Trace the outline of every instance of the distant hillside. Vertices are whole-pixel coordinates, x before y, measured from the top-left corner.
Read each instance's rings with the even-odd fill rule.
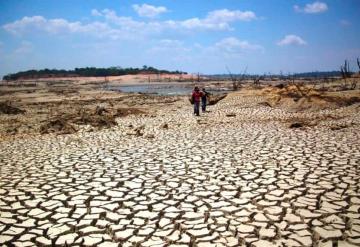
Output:
[[[327,72],[310,72],[298,73],[294,74],[295,77],[308,78],[319,78],[332,77],[336,77],[341,76],[341,71],[329,71]]]
[[[17,73],[5,75],[2,80],[34,79],[40,78],[63,77],[74,77],[78,76],[85,77],[95,77],[116,76],[133,74],[187,74],[186,72],[161,70],[151,67],[144,66],[141,68],[123,68],[119,67],[101,68],[90,67],[82,68],[76,68],[73,70],[64,70],[50,69],[34,70],[22,71]]]
[[[336,77],[341,76],[341,72],[339,71],[329,71],[327,72],[309,72],[297,73],[288,75],[274,74],[255,75],[245,74],[247,75],[237,74],[231,74],[233,75],[227,74],[223,74],[207,75],[208,77],[219,78],[228,78],[230,79],[231,77],[235,78],[244,77],[245,79],[249,79],[260,76],[266,78],[272,77],[283,78],[293,78],[291,77],[300,78],[317,78]]]

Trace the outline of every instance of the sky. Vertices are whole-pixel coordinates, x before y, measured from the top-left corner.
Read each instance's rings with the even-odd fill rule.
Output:
[[[6,0],[0,0],[0,76],[30,69],[73,69],[77,67],[134,67],[151,66],[161,69],[185,71],[191,73],[212,74],[227,73],[227,67],[233,74],[246,72],[252,74],[277,73],[289,74],[301,72],[338,70],[345,59],[349,60],[353,70],[357,69],[356,58],[360,57],[360,0],[354,0],[194,0],[151,0],[147,1],[135,0]]]

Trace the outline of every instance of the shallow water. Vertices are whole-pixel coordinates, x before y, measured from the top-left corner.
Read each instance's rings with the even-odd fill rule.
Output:
[[[117,91],[128,93],[144,93],[148,94],[167,95],[187,95],[192,93],[193,87],[192,85],[170,84],[143,84],[139,85],[134,85],[112,86],[108,86],[104,89],[108,90]],[[224,92],[222,89],[222,91],[214,90],[209,89],[208,91],[215,94],[217,93]]]

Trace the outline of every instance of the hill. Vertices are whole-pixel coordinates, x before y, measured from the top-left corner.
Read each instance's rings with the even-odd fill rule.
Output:
[[[2,79],[8,81],[10,80],[31,79],[45,78],[60,77],[95,77],[116,76],[125,75],[148,74],[187,74],[186,72],[161,70],[151,67],[144,66],[141,68],[124,68],[120,67],[100,68],[92,67],[80,68],[76,68],[73,70],[44,69],[40,70],[28,70],[6,75]]]

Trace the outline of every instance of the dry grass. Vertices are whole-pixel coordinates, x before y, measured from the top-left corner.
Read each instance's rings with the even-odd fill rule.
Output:
[[[1,113],[4,114],[9,114],[13,115],[26,113],[24,112],[26,111],[19,108],[12,106],[11,103],[7,102],[0,102],[0,115]]]
[[[41,125],[40,130],[41,134],[53,133],[64,134],[69,134],[74,133],[78,131],[77,125],[89,125],[97,129],[110,128],[117,125],[116,118],[136,114],[141,114],[145,113],[145,112],[136,108],[106,108],[97,106],[95,110],[87,109],[84,108],[75,113],[62,113],[55,116],[48,120],[45,124]]]
[[[341,93],[328,93],[319,91],[310,86],[298,85],[289,85],[281,87],[268,87],[263,90],[263,94],[266,98],[266,101],[261,103],[263,105],[285,109],[291,111],[302,111],[309,110],[314,111],[331,108],[331,109],[348,106],[355,104],[360,102],[360,97],[353,94],[340,92]]]

